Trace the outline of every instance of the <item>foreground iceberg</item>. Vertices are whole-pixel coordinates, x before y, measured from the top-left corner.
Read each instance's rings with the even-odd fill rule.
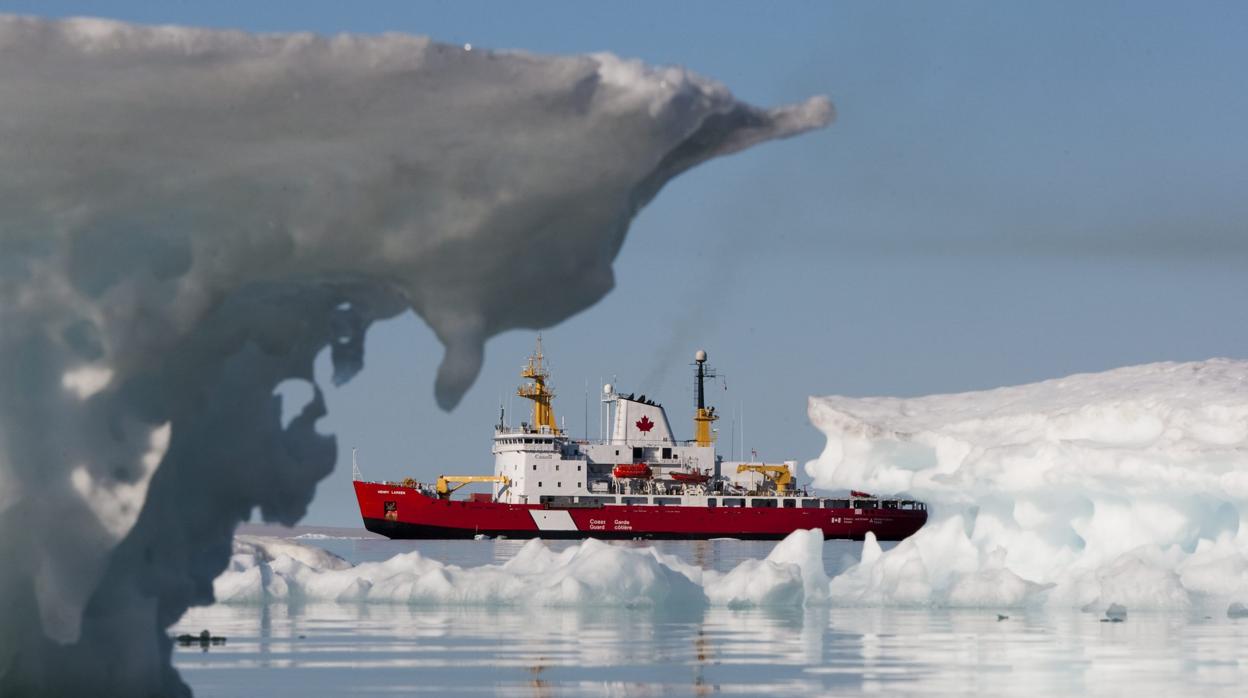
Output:
[[[212,586],[217,602],[232,604],[321,601],[449,605],[565,606],[694,609],[711,604],[731,607],[794,606],[827,603],[828,579],[823,570],[823,538],[820,530],[795,531],[763,560],[746,560],[726,574],[693,566],[650,547],[635,548],[591,539],[554,553],[539,540],[530,541],[505,564],[465,568],[440,562],[411,551],[383,561],[352,565],[321,549],[277,538],[237,535],[228,569],[216,578]]]
[[[868,542],[861,563],[833,581],[830,592],[837,603],[985,606],[1048,604],[1103,610],[1115,602],[1130,608],[1226,607],[1248,595],[1248,361],[1212,360],[1193,363],[1158,363],[980,392],[903,399],[828,397],[810,399],[809,417],[828,437],[824,453],[805,467],[817,486],[907,493],[929,502],[930,522],[917,534],[884,553]]]
[[[674,176],[709,159],[829,124],[833,112],[826,98],[768,110],[743,104],[721,85],[678,68],[655,68],[609,55],[554,57],[445,45],[414,36],[260,35],[80,19],[58,21],[0,16],[0,512],[0,607],[9,609],[0,625],[0,694],[174,695],[187,692],[168,663],[170,644],[163,630],[190,605],[210,602],[213,580],[230,558],[233,527],[258,507],[265,520],[295,523],[336,459],[336,442],[314,430],[326,407],[317,387],[302,412],[285,422],[273,390],[282,381],[311,382],[314,356],[329,346],[337,382],[348,380],[363,366],[363,335],[372,322],[410,310],[427,321],[447,349],[437,370],[435,398],[445,408],[455,405],[479,372],[485,339],[506,329],[548,326],[594,304],[613,286],[612,262],[634,215]]]

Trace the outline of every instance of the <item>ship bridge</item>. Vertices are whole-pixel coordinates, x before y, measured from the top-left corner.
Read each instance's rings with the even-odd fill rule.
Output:
[[[694,418],[695,440],[677,441],[664,406],[644,395],[617,393],[612,385],[604,386],[602,399],[610,429],[609,438],[598,440],[572,439],[557,425],[553,404],[554,391],[539,335],[535,349],[521,369],[521,377],[527,381],[515,393],[533,403],[531,420],[513,428],[501,414],[494,436],[495,475],[507,482],[495,491],[497,501],[525,504],[559,501],[604,494],[706,494],[720,478],[721,461],[716,454],[709,424],[716,418],[713,409],[705,407],[702,386],[703,379],[715,375],[705,368],[706,354],[700,350],[695,358],[698,401]]]

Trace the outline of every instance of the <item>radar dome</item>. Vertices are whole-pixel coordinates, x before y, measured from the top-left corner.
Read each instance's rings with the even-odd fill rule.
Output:
[[[707,359],[707,353],[703,350],[696,350],[695,357],[695,362],[705,362]]]
[[[612,384],[605,384],[603,387],[603,393],[609,395],[613,393],[613,388]]]

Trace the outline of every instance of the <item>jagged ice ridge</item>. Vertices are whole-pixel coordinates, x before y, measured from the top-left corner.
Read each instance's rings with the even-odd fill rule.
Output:
[[[384,561],[353,565],[321,549],[270,537],[236,536],[229,568],[214,580],[214,595],[219,602],[234,604],[285,602],[401,603],[414,605],[605,606],[645,608],[695,608],[712,604],[730,607],[818,604],[827,601],[828,579],[823,569],[821,531],[793,532],[763,560],[746,560],[726,574],[693,566],[651,547],[631,548],[591,539],[554,553],[539,540],[531,540],[504,564],[467,568],[451,565],[409,551]]]

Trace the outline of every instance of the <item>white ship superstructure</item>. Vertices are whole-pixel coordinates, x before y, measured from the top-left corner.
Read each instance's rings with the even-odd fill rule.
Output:
[[[715,453],[714,434],[709,425],[717,419],[713,409],[705,406],[703,381],[713,375],[706,366],[707,354],[700,350],[695,356],[698,403],[695,415],[695,430],[699,439],[676,441],[664,406],[643,396],[618,394],[612,385],[605,386],[602,397],[611,431],[607,440],[571,439],[557,426],[550,403],[553,396],[539,338],[537,347],[521,374],[533,382],[520,387],[516,394],[534,401],[532,421],[513,427],[501,423],[495,428],[493,451],[495,458],[495,501],[516,504],[614,503],[615,495],[664,498],[657,503],[705,505],[705,497],[716,492],[733,491],[774,497],[781,493],[773,486],[781,469],[789,471],[785,482],[791,482],[795,462],[778,464],[725,462]],[[745,472],[736,472],[744,464]]]

